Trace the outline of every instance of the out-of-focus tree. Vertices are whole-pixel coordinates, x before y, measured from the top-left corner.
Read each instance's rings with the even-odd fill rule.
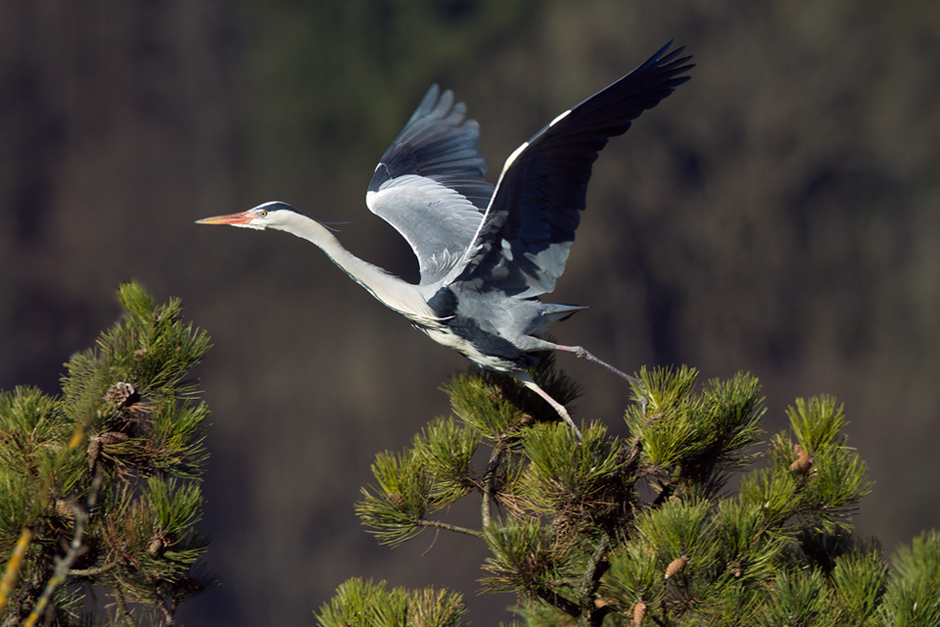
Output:
[[[0,394],[0,559],[5,566],[0,591],[0,622],[4,627],[43,625],[61,626],[103,624],[109,612],[115,625],[172,625],[179,604],[206,589],[214,581],[197,562],[207,548],[209,538],[196,527],[202,515],[203,498],[199,481],[207,460],[203,432],[209,409],[195,397],[195,383],[186,373],[201,360],[208,347],[208,336],[183,320],[178,299],[159,307],[138,284],[126,284],[119,290],[125,318],[101,335],[95,348],[74,355],[68,363],[61,395],[52,397],[31,386]],[[94,606],[92,585],[114,599],[114,612],[100,611],[96,620],[85,613]]]

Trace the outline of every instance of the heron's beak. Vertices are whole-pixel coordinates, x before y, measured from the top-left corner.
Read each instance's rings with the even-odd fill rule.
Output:
[[[209,217],[195,221],[197,224],[224,225],[245,226],[249,225],[255,216],[249,212],[238,213]]]

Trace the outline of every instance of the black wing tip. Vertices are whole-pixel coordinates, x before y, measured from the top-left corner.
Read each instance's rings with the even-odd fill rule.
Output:
[[[637,69],[642,70],[648,69],[654,66],[661,69],[666,69],[676,73],[683,72],[695,67],[695,64],[688,63],[693,57],[693,55],[688,55],[678,58],[685,50],[686,46],[682,45],[667,53],[669,49],[673,44],[675,40],[671,40],[661,48]]]
[[[686,45],[681,45],[671,51],[666,56],[666,52],[671,48],[675,41],[674,39],[668,42],[655,53],[650,58],[647,62],[660,62],[667,63],[673,60],[677,56],[681,54],[685,51]],[[688,55],[682,59],[684,60],[689,59],[693,55]]]
[[[690,55],[680,56],[685,50],[685,44],[669,51],[675,40],[671,40],[649,58],[649,59],[628,75],[633,74],[646,74],[652,72],[664,77],[668,77],[668,86],[671,90],[690,80],[691,76],[686,73],[697,65],[689,62],[693,57]]]
[[[673,88],[677,87],[687,82],[691,79],[691,76],[686,75],[680,76],[674,78],[670,83],[670,87]],[[689,68],[694,67],[694,65],[690,65]]]
[[[451,90],[447,89],[442,90],[437,82],[431,84],[418,106],[406,124],[405,128],[423,118],[430,116],[435,116],[441,118],[445,117],[455,110],[460,114],[465,116],[466,112],[466,108],[464,104],[456,101],[455,95]]]

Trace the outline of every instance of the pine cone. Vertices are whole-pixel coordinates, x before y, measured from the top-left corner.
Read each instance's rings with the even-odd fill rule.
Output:
[[[667,567],[664,578],[668,579],[683,571],[688,562],[688,557],[684,555],[681,557],[677,558],[670,563]]]
[[[100,440],[97,436],[93,436],[90,440],[87,447],[88,461],[89,468],[93,468],[99,457],[102,445]]]
[[[158,557],[163,554],[166,548],[166,542],[161,536],[154,536],[149,541],[147,545],[147,552],[154,557]]]
[[[123,433],[114,431],[111,431],[100,434],[99,439],[102,445],[108,445],[126,442],[129,438],[129,436]]]
[[[122,408],[131,406],[140,400],[140,396],[132,383],[121,381],[111,386],[105,394],[104,399],[117,406]]]
[[[809,456],[803,447],[798,443],[793,446],[794,453],[797,455],[797,459],[792,462],[789,468],[791,472],[802,474],[806,473],[811,467],[813,463],[813,458]]]
[[[634,627],[640,627],[644,621],[647,611],[647,604],[642,600],[637,602],[634,606],[633,611],[633,623]]]

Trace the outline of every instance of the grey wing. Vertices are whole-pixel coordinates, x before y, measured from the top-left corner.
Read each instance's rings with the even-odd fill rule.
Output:
[[[515,151],[506,162],[489,208],[462,267],[456,267],[449,280],[474,282],[522,297],[531,297],[552,291],[558,278],[563,272],[585,202],[586,191],[593,163],[609,138],[624,133],[642,112],[653,107],[690,77],[679,75],[693,66],[686,64],[690,57],[677,58],[685,48],[681,47],[666,55],[671,42],[635,70],[558,117]]]
[[[439,92],[437,85],[433,85],[402,131],[383,156],[369,185],[366,200],[369,209],[392,225],[410,244],[418,260],[422,286],[440,281],[464,254],[482,222],[483,213],[490,202],[494,186],[484,179],[488,169],[478,150],[479,128],[475,121],[466,119],[466,105],[454,102],[453,92]]]

